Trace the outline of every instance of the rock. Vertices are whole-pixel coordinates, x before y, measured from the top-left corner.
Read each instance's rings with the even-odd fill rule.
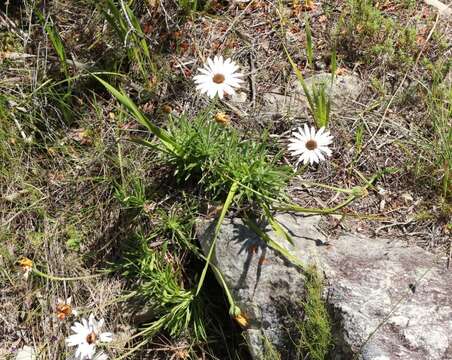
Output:
[[[333,103],[332,108],[339,109],[350,100],[355,100],[363,90],[363,85],[360,79],[356,75],[350,74],[346,74],[335,77],[333,84],[331,83],[331,73],[320,73],[304,80],[311,93],[314,86],[325,85],[327,94],[330,96]],[[295,81],[294,85],[296,89],[296,91],[304,97],[304,91],[299,81]]]
[[[304,285],[301,272],[278,255],[244,225],[240,219],[225,219],[221,229],[214,255],[213,262],[221,271],[228,287],[232,292],[235,301],[249,321],[249,327],[246,332],[248,345],[254,359],[262,358],[264,336],[285,355],[284,359],[290,358],[294,351],[291,347],[291,342],[287,335],[287,329],[290,325],[291,316],[302,315],[300,301],[304,292]],[[213,232],[214,224],[208,225],[204,224],[197,229],[202,234],[200,239],[204,252],[208,253]],[[287,347],[288,351],[281,351]]]
[[[441,360],[452,359],[452,284],[451,275],[434,255],[414,246],[407,247],[404,242],[394,239],[371,238],[345,233],[333,239],[327,239],[318,228],[321,217],[286,214],[278,214],[277,219],[293,238],[294,246],[279,238],[270,228],[265,231],[305,264],[315,264],[324,274],[326,282],[325,289],[325,299],[334,321],[333,333],[336,346],[330,358],[336,360],[360,359],[367,360],[399,359],[404,360]],[[287,318],[300,316],[299,304],[305,294],[302,274],[265,244],[238,219],[230,219],[223,224],[216,246],[214,262],[224,275],[225,280],[238,304],[250,319],[250,325],[247,334],[252,353],[255,359],[260,359],[263,349],[262,339],[265,335],[284,355],[282,359],[296,359],[289,344],[290,322]],[[209,226],[200,237],[204,251],[208,251],[213,225]]]
[[[263,105],[261,110],[263,114],[272,117],[278,117],[293,116],[298,117],[301,115],[306,116],[309,110],[308,103],[299,80],[295,78],[290,81],[287,94],[283,94],[277,91],[268,92],[263,94]],[[313,88],[322,84],[326,85],[326,91],[329,95],[332,101],[331,111],[334,111],[342,108],[352,100],[354,100],[359,96],[363,89],[363,85],[360,79],[355,75],[349,74],[336,76],[331,86],[331,74],[323,72],[305,79],[305,82],[310,92],[312,92]]]

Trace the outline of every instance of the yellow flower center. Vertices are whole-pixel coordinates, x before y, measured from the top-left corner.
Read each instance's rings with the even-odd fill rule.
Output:
[[[218,73],[214,75],[212,79],[214,83],[218,84],[222,84],[225,80],[225,76],[222,74]]]
[[[317,142],[315,140],[311,139],[307,141],[305,145],[307,149],[312,151],[313,150],[317,148],[318,146],[317,147]]]

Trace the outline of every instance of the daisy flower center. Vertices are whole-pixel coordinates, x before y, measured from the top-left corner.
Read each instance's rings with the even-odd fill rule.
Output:
[[[307,141],[305,145],[307,149],[313,151],[311,150],[315,150],[318,146],[317,147],[317,142],[315,140],[311,139]]]
[[[91,345],[92,344],[96,342],[97,338],[97,336],[95,332],[94,331],[89,334],[88,334],[86,338],[86,342]]]
[[[222,74],[218,73],[214,75],[212,79],[214,83],[218,84],[222,84],[225,80],[225,76]]]

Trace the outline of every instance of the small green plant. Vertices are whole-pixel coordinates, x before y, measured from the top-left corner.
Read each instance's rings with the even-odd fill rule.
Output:
[[[270,342],[266,336],[264,336],[263,339],[263,343],[264,347],[263,354],[262,353],[263,360],[281,360],[281,355],[277,350],[274,345]]]
[[[67,235],[66,246],[71,250],[76,251],[80,250],[80,246],[83,241],[83,234],[80,233],[75,226],[71,225],[70,227],[69,225],[66,231]]]
[[[105,0],[101,3],[100,8],[105,18],[127,50],[128,57],[130,61],[137,65],[143,78],[146,79],[149,77],[149,73],[156,75],[157,73],[157,69],[150,52],[148,43],[139,21],[127,3],[123,0],[119,0],[120,6],[119,9],[113,0]]]
[[[305,273],[305,280],[306,298],[302,303],[305,315],[304,320],[296,323],[300,333],[299,349],[300,351],[299,358],[303,358],[302,354],[304,355],[308,354],[310,360],[324,360],[332,346],[331,321],[325,303],[322,298],[323,285],[323,281],[315,267],[309,267]]]
[[[296,76],[302,87],[308,102],[310,111],[318,128],[327,127],[330,119],[331,104],[331,100],[327,90],[327,84],[323,83],[318,84],[314,84],[310,90],[307,85],[301,72],[288,52],[285,47],[286,55],[294,71]],[[334,80],[334,72],[331,81],[331,85]]]
[[[308,86],[302,73],[290,55],[285,44],[283,44],[284,50],[291,66],[302,88],[308,102],[310,112],[318,128],[327,127],[330,119],[331,103],[330,95],[327,90],[327,84],[323,83],[313,84],[309,90]],[[306,40],[307,44],[306,48],[307,64],[312,67],[314,62],[312,32],[308,18],[306,18],[305,23]],[[335,76],[337,65],[336,51],[334,50],[331,57],[331,67],[332,73],[330,86],[332,86]],[[288,20],[284,18],[282,10],[279,11],[281,31],[285,39],[285,25]],[[278,6],[282,6],[280,2]]]
[[[449,121],[452,117],[452,85],[443,83],[442,72],[434,69],[432,89],[429,90],[427,103],[429,118],[432,123],[428,124],[433,137],[427,137],[423,136],[419,143],[422,156],[419,163],[418,176],[426,177],[432,185],[439,189],[445,199],[451,198],[452,190],[452,179],[450,170],[452,162],[452,128]]]
[[[146,127],[160,141],[156,143],[142,138],[131,139],[137,143],[158,150],[162,155],[166,163],[172,165],[177,180],[181,183],[191,181],[202,186],[205,192],[210,195],[211,199],[225,201],[216,225],[211,247],[206,259],[206,263],[199,280],[195,296],[198,295],[202,287],[222,222],[231,206],[252,210],[264,209],[266,215],[272,219],[269,209],[272,203],[281,198],[285,187],[292,173],[289,167],[277,164],[278,156],[270,156],[266,140],[258,142],[248,139],[243,139],[235,129],[224,127],[214,121],[209,110],[201,113],[193,119],[189,119],[185,116],[170,118],[168,129],[161,129],[144,116],[130,98],[123,92],[118,90],[100,78],[96,77],[118,101],[131,112],[138,122]],[[223,286],[231,306],[229,311],[233,315],[237,315],[241,312],[237,307],[219,272],[213,269]]]
[[[361,153],[363,145],[363,141],[364,127],[363,123],[360,123],[356,130],[355,135],[355,142],[353,158],[353,163],[355,163],[359,157]]]
[[[417,32],[415,28],[411,26],[402,26],[394,20],[386,16],[375,6],[373,1],[369,0],[349,0],[344,8],[339,21],[335,36],[337,43],[342,51],[350,61],[355,61],[360,60],[370,64],[374,64],[378,62],[396,68],[406,68],[413,64],[417,49],[416,38]]]
[[[66,53],[64,45],[62,40],[51,18],[46,20],[43,15],[40,11],[36,10],[36,13],[41,23],[51,42],[51,43],[59,58],[61,71],[65,74],[66,78],[69,78],[69,73]]]
[[[127,208],[140,208],[142,209],[146,202],[146,197],[145,186],[142,180],[138,178],[132,178],[129,184],[117,184],[115,190],[115,195],[118,200]]]
[[[203,1],[193,0],[178,0],[177,2],[179,6],[185,13],[190,14],[194,12],[202,10],[203,7],[202,2]]]
[[[180,264],[171,261],[168,257],[168,241],[161,246],[153,248],[149,247],[149,243],[158,235],[159,225],[157,229],[147,236],[139,233],[132,237],[131,245],[124,255],[124,261],[118,267],[124,277],[132,279],[140,279],[138,287],[132,292],[131,297],[136,295],[141,302],[145,301],[155,315],[155,320],[144,327],[140,334],[150,336],[163,329],[167,330],[171,336],[176,336],[191,328],[199,339],[206,338],[205,331],[198,302],[195,296],[195,289],[188,289],[184,286],[185,282]]]
[[[323,83],[313,85],[311,94],[307,95],[308,100],[312,109],[314,119],[318,128],[327,127],[330,119],[331,104],[331,100],[326,88],[327,88],[327,84]]]

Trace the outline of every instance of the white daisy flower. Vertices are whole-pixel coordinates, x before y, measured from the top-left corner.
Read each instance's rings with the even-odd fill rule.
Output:
[[[208,58],[206,63],[203,68],[197,69],[201,74],[194,76],[194,80],[196,84],[196,89],[202,93],[206,93],[210,98],[214,98],[217,94],[221,100],[225,94],[234,94],[235,92],[234,88],[240,88],[240,83],[244,81],[239,78],[244,75],[238,72],[239,67],[231,59],[227,59],[224,61],[222,56],[215,56],[214,59]]]
[[[331,144],[333,138],[328,131],[327,132],[323,126],[317,133],[314,127],[309,128],[305,123],[304,130],[299,127],[297,131],[293,132],[293,137],[289,139],[290,143],[288,148],[292,155],[293,156],[299,156],[298,160],[296,164],[297,166],[300,162],[313,164],[325,160],[325,155],[330,156],[332,153],[328,146]]]
[[[77,346],[75,358],[81,360],[92,359],[95,354],[96,346],[99,342],[111,342],[113,334],[109,332],[100,332],[104,324],[104,319],[96,321],[93,314],[90,314],[88,321],[85,319],[80,320],[83,322],[76,322],[71,328],[75,334],[69,336],[66,340],[67,346]]]

